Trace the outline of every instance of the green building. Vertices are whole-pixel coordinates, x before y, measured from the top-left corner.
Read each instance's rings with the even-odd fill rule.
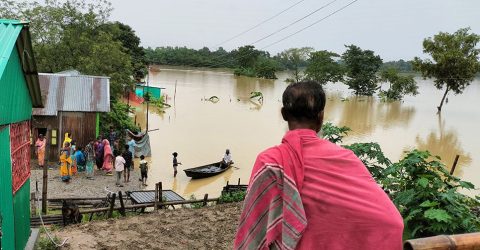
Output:
[[[30,123],[32,112],[32,107],[42,107],[42,101],[37,72],[31,41],[28,23],[17,21],[0,19],[0,154],[0,229],[1,233],[0,240],[0,249],[24,249],[30,235],[30,140]]]

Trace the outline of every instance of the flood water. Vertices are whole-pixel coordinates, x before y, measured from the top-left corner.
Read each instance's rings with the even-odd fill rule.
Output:
[[[242,184],[248,183],[252,167],[258,153],[269,147],[280,143],[282,137],[287,130],[287,125],[280,116],[281,96],[287,85],[284,81],[288,74],[277,74],[278,80],[267,80],[244,77],[236,77],[226,71],[219,71],[157,67],[150,72],[150,85],[166,88],[161,91],[168,96],[168,103],[173,106],[162,113],[154,108],[150,108],[149,119],[149,129],[159,129],[150,133],[152,153],[148,183],[148,188],[154,188],[154,183],[161,181],[164,189],[171,189],[187,198],[193,194],[198,199],[206,193],[211,197],[218,197],[225,182],[236,183],[240,177]],[[380,102],[378,98],[354,97],[344,84],[330,84],[325,87],[327,98],[325,120],[330,121],[339,126],[349,126],[352,130],[344,140],[344,144],[359,142],[378,142],[387,156],[393,161],[399,160],[406,150],[417,148],[427,150],[440,157],[449,170],[456,155],[461,155],[454,174],[480,187],[480,137],[477,131],[480,124],[480,82],[477,78],[465,91],[462,95],[449,94],[441,115],[437,115],[436,110],[444,91],[436,90],[431,81],[417,78],[420,94],[414,97],[407,96],[403,102]],[[219,161],[227,148],[231,151],[236,166],[221,174],[207,179],[193,180],[186,176],[182,169],[199,166]],[[181,163],[177,177],[173,179],[172,152],[178,152],[178,159]],[[145,129],[145,106],[139,105],[137,109],[137,122]],[[261,91],[264,96],[263,104],[249,100],[251,91]],[[220,100],[216,103],[203,100],[216,95]],[[478,190],[466,193],[479,194]]]

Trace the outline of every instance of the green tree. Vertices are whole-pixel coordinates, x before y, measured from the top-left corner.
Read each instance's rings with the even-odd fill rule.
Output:
[[[317,51],[310,54],[310,58],[308,61],[308,65],[305,71],[306,78],[317,81],[322,85],[328,82],[335,82],[343,80],[343,69],[341,65],[333,59],[339,57],[339,55],[335,53],[327,51]]]
[[[277,79],[276,74],[275,74],[278,68],[277,62],[274,60],[269,58],[263,57],[259,57],[259,58],[256,63],[255,66],[256,77],[260,78],[273,79]]]
[[[382,70],[380,74],[380,80],[389,84],[389,88],[386,90],[380,90],[379,96],[388,100],[401,100],[405,95],[409,94],[414,95],[418,94],[418,87],[415,80],[413,76],[409,75],[405,76],[399,74],[397,70],[393,68],[387,68],[389,69]]]
[[[277,60],[281,62],[286,69],[293,71],[293,79],[288,78],[287,81],[290,82],[298,82],[302,80],[303,76],[301,72],[301,67],[305,67],[310,54],[314,49],[310,47],[304,47],[300,48],[291,48],[286,50],[282,52],[277,55]]]
[[[349,86],[349,89],[353,89],[356,95],[365,95],[370,96],[374,94],[378,88],[378,80],[376,74],[382,64],[382,59],[371,50],[364,50],[354,45],[350,45],[346,46],[347,50],[343,53],[341,58],[345,64],[346,75],[345,84]]]
[[[480,64],[479,59],[480,49],[476,47],[480,40],[480,36],[473,33],[469,33],[469,28],[463,28],[452,34],[444,32],[441,32],[432,38],[428,38],[423,41],[423,52],[429,54],[433,60],[429,59],[421,59],[417,57],[414,60],[414,68],[422,73],[423,77],[434,78],[434,84],[437,89],[443,89],[445,86],[445,91],[440,104],[437,108],[439,113],[441,111],[445,98],[450,90],[457,94],[461,94],[464,90],[473,80],[476,74],[480,69]]]
[[[254,68],[254,66],[258,58],[262,53],[261,51],[255,49],[255,47],[251,45],[248,45],[240,47],[237,50],[233,51],[234,57],[237,62],[239,67],[244,68]]]
[[[101,29],[106,32],[111,34],[113,39],[121,42],[125,52],[130,55],[133,70],[132,74],[134,79],[138,80],[144,78],[147,72],[147,65],[145,57],[145,52],[144,48],[140,46],[140,38],[136,35],[134,30],[130,26],[117,21],[112,23],[107,23],[100,26]]]

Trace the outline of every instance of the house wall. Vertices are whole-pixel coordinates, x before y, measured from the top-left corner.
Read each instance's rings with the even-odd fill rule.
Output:
[[[90,140],[95,139],[96,135],[96,113],[90,112],[59,112],[60,119],[62,131],[61,138],[63,143],[65,133],[71,133],[73,141],[74,139],[77,145],[84,147]]]
[[[57,116],[33,116],[32,123],[32,134],[33,140],[32,149],[32,153],[31,157],[35,159],[35,147],[34,145],[35,141],[38,137],[38,128],[47,128],[47,134],[45,135],[47,139],[46,160],[54,162],[58,162],[58,155],[63,139],[61,140],[63,137],[60,130],[59,120]],[[57,130],[57,144],[52,146],[51,142],[52,134],[52,130]]]
[[[2,232],[1,241],[1,249],[15,249],[15,240],[14,223],[12,180],[11,162],[10,143],[10,139],[9,126],[0,127],[0,145],[2,145],[0,148],[0,216],[1,220],[0,227]]]
[[[11,55],[3,73],[1,71],[0,86],[2,90],[0,93],[0,125],[18,122],[30,119],[32,111],[32,104],[23,71],[21,67],[20,61],[16,47],[13,47]]]
[[[0,209],[2,237],[1,239],[2,249],[24,249],[30,234],[29,214],[24,211],[29,211],[30,205],[28,197],[30,192],[29,177],[30,170],[28,165],[17,165],[25,171],[29,171],[26,181],[17,191],[19,197],[14,196],[13,191],[12,157],[10,131],[12,124],[30,120],[32,111],[32,103],[23,71],[20,62],[17,48],[13,47],[6,66],[0,77],[0,87],[3,89],[0,92],[0,193]],[[27,127],[23,134],[27,140],[28,146],[29,130]],[[16,231],[16,227],[22,227],[21,230]]]
[[[63,112],[59,111],[57,116],[34,116],[32,123],[32,135],[35,141],[38,136],[37,128],[47,128],[47,135],[48,142],[46,155],[49,162],[57,162],[58,160],[59,152],[65,138],[65,133],[72,133],[72,139],[75,140],[77,145],[84,147],[91,139],[95,139],[97,135],[97,114],[93,112]],[[57,130],[57,145],[51,145],[51,133],[52,129]],[[32,158],[36,158],[34,154],[34,145],[32,145]]]

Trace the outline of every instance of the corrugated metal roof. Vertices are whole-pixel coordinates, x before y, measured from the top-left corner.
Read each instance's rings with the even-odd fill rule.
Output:
[[[56,116],[59,111],[99,112],[110,112],[109,78],[98,76],[76,75],[53,74],[39,73],[39,78],[42,95],[45,96],[45,108],[41,108],[33,109],[33,115]]]
[[[2,76],[15,44],[19,55],[27,85],[32,102],[33,107],[42,107],[42,102],[38,79],[38,74],[31,41],[28,22],[22,22],[15,20],[10,20],[0,19],[0,78]]]

